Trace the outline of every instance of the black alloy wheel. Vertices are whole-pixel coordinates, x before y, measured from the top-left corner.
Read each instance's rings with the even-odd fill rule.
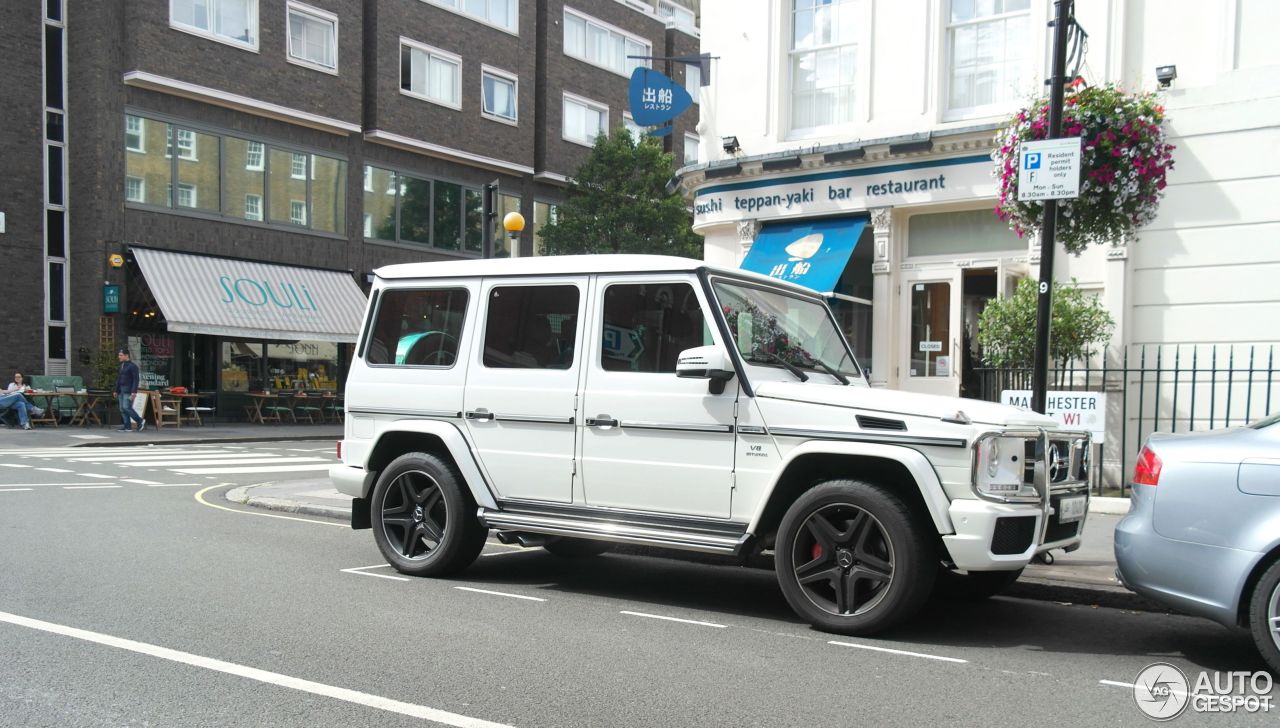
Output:
[[[927,514],[915,514],[890,486],[854,480],[831,480],[807,490],[789,507],[780,524],[775,547],[775,571],[783,594],[794,611],[816,628],[841,634],[868,635],[883,631],[914,615],[931,594],[936,576],[936,554]],[[898,487],[916,487],[911,482]]]
[[[458,571],[472,563],[483,547],[488,532],[477,520],[474,500],[452,468],[438,457],[424,453],[408,453],[395,459],[381,474],[371,497],[371,517],[375,541],[388,563],[402,573],[421,576],[441,576]]]

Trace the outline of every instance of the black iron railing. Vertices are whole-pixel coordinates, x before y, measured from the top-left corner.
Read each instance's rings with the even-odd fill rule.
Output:
[[[1095,460],[1094,492],[1117,491],[1124,495],[1132,464],[1146,437],[1154,432],[1189,432],[1245,425],[1280,410],[1280,369],[1276,368],[1275,345],[1142,345],[1116,349],[1050,370],[1050,391],[1088,391],[1108,394],[1105,417],[1106,437]],[[977,397],[989,401],[1000,401],[1003,390],[1031,390],[1031,368],[977,368]]]

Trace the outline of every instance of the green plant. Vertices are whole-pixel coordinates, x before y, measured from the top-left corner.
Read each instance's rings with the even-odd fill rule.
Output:
[[[96,389],[113,389],[118,375],[120,365],[115,351],[111,349],[100,349],[95,353],[92,365],[92,386]]]
[[[1154,93],[1129,94],[1113,86],[1080,87],[1083,82],[1078,78],[1064,101],[1062,136],[1080,138],[1082,173],[1078,198],[1060,200],[1056,241],[1077,255],[1093,243],[1114,244],[1154,220],[1169,170],[1173,168],[1172,145],[1166,142],[1163,128],[1164,110]],[[1001,191],[995,213],[1020,235],[1039,231],[1043,221],[1043,202],[1017,200],[1020,149],[1023,142],[1048,139],[1048,101],[1040,98],[1011,118],[997,136],[992,158]]]
[[[637,142],[631,134],[619,131],[611,135],[598,137],[592,151],[569,183],[564,204],[559,206],[555,220],[541,230],[545,255],[604,253],[662,254],[702,258],[702,240],[691,228],[691,215],[684,197],[665,191],[673,172],[672,155],[663,152],[657,140],[646,137]]]
[[[1030,279],[1021,279],[1012,298],[990,300],[979,317],[978,338],[984,363],[988,366],[1004,368],[1025,368],[1033,365],[1037,306],[1037,283]],[[1070,285],[1053,284],[1050,332],[1050,359],[1061,366],[1073,360],[1089,356],[1095,348],[1108,340],[1114,328],[1114,320],[1108,311],[1095,298],[1081,290],[1074,279]]]

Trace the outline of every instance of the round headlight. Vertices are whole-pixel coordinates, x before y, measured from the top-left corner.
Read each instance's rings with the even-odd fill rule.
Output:
[[[999,470],[1000,442],[998,438],[990,438],[986,444],[986,471],[989,477],[995,478]]]

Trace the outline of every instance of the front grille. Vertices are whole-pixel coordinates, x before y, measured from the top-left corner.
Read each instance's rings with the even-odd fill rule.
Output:
[[[996,555],[1012,555],[1024,553],[1031,547],[1035,534],[1036,516],[1019,516],[1017,517],[1003,517],[996,520],[991,546],[991,552]]]

